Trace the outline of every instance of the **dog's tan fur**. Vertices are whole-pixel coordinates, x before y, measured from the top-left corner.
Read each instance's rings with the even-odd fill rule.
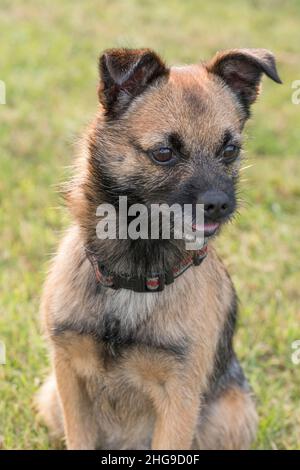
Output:
[[[187,449],[191,447],[193,439],[201,441],[202,423],[199,419],[200,397],[207,387],[207,380],[212,370],[217,341],[225,319],[223,310],[230,307],[232,287],[221,263],[212,250],[203,264],[205,271],[192,268],[165,292],[148,295],[124,291],[107,293],[113,298],[120,297],[117,301],[125,304],[133,317],[137,309],[145,309],[150,320],[153,333],[160,337],[166,334],[175,341],[184,335],[188,336],[194,346],[189,355],[188,364],[181,364],[164,352],[155,352],[138,347],[130,351],[109,371],[101,358],[101,351],[92,338],[69,333],[51,340],[52,357],[60,396],[63,405],[68,449],[90,449],[100,446],[116,448],[132,448],[149,446],[153,432],[152,449]],[[84,305],[85,299],[80,296],[85,293],[82,287],[89,284],[90,266],[87,260],[81,264],[82,253],[78,232],[75,228],[70,231],[61,248],[48,279],[42,304],[46,328],[51,337],[53,322],[67,319],[73,304]],[[232,402],[232,413],[242,424],[236,431],[226,422],[229,429],[220,445],[238,448],[249,446],[255,427],[256,417],[252,401],[241,392],[241,406],[238,398]],[[48,402],[42,397],[44,406],[41,411],[50,426],[55,424],[56,429],[63,431],[59,414],[59,402],[54,380],[52,380],[52,389],[48,385],[44,392],[52,396]],[[230,402],[226,401],[226,411],[221,405],[219,413],[210,418],[210,426],[220,440],[217,423],[222,413],[229,414]],[[202,437],[206,447],[214,447],[213,438]],[[104,435],[99,443],[99,431],[102,427]],[[111,415],[117,412],[117,418],[112,424]],[[168,307],[168,297],[172,295],[172,304]],[[61,309],[53,308],[54,304],[62,305]],[[101,303],[97,310],[101,316]],[[93,428],[96,410],[98,415]],[[207,423],[203,427],[207,434]],[[199,298],[203,300],[199,307]]]
[[[223,85],[220,77],[213,75],[214,63],[207,66],[199,65],[174,69],[135,99],[124,118],[110,123],[109,138],[102,138],[101,130],[105,124],[105,102],[88,132],[77,170],[77,174],[69,191],[68,200],[75,222],[64,237],[47,278],[42,301],[42,312],[44,327],[49,342],[54,373],[41,389],[38,399],[40,413],[55,435],[65,436],[68,449],[124,449],[131,448],[174,449],[235,449],[248,448],[254,438],[257,418],[250,391],[232,380],[212,394],[210,390],[210,380],[214,373],[217,350],[224,333],[234,298],[233,285],[224,267],[211,246],[206,258],[200,267],[192,267],[161,293],[139,293],[123,289],[119,290],[105,289],[98,295],[96,291],[94,273],[83,249],[88,237],[95,229],[95,209],[103,195],[96,201],[92,180],[91,151],[102,146],[103,155],[126,155],[126,158],[111,159],[107,163],[111,176],[121,183],[141,171],[141,157],[135,153],[130,144],[132,137],[144,148],[156,143],[167,131],[184,132],[184,138],[191,153],[199,146],[212,153],[221,131],[229,127],[240,135],[245,119],[245,112],[229,87]],[[88,335],[87,325],[104,320],[108,312],[116,312],[121,331],[139,326],[135,341],[116,355],[110,344],[95,338],[93,329]],[[161,178],[161,168],[144,158],[142,162],[142,171],[149,176],[144,183],[146,194]],[[122,272],[125,266],[132,273],[143,269],[143,265],[134,265],[125,257],[126,245],[114,260],[114,270]],[[179,186],[189,178],[194,169],[192,160],[187,163],[185,171],[174,169]],[[105,251],[112,257],[118,246],[112,241],[106,241]],[[191,118],[201,106],[203,114],[202,122]],[[237,165],[227,171],[237,172]]]

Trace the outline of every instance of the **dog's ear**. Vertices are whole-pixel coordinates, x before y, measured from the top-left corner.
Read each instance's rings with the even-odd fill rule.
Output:
[[[100,101],[104,107],[106,114],[111,117],[116,117],[124,110],[135,97],[139,95],[157,78],[168,74],[168,70],[163,62],[156,53],[148,49],[111,49],[104,52],[99,61],[100,81],[100,85],[98,91]]]
[[[232,49],[219,52],[215,55],[211,61],[206,64],[207,70],[221,77],[224,81],[231,89],[235,93],[247,112],[250,106],[255,100],[259,92],[259,87],[262,75],[264,73],[273,80],[278,83],[282,83],[276,68],[275,58],[271,52],[265,49]]]

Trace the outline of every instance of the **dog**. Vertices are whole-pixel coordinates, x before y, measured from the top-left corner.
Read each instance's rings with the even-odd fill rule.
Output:
[[[53,371],[38,394],[38,410],[53,435],[66,438],[67,449],[248,449],[256,437],[257,415],[251,390],[233,348],[233,338],[237,316],[237,297],[230,277],[214,249],[212,241],[223,225],[233,217],[237,206],[236,191],[240,167],[243,129],[260,89],[262,74],[281,84],[273,54],[265,49],[235,49],[219,52],[209,61],[194,65],[167,67],[161,58],[151,49],[112,49],[104,52],[99,61],[100,80],[98,89],[99,107],[95,118],[84,135],[74,175],[65,192],[73,223],[63,238],[45,284],[41,305],[44,330],[49,342]],[[202,249],[190,253],[182,240],[100,239],[96,235],[97,207],[102,204],[116,205],[121,196],[126,196],[130,204],[202,204],[204,208],[204,228],[205,244]]]

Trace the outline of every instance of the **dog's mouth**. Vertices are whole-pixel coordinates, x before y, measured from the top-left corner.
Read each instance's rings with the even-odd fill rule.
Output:
[[[206,221],[203,225],[195,224],[194,222],[192,226],[194,231],[201,231],[203,234],[205,238],[209,238],[216,234],[221,225],[221,223],[219,222],[210,222]]]

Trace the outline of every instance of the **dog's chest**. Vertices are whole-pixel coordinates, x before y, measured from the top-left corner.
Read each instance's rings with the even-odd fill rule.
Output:
[[[60,337],[69,332],[79,336],[86,336],[92,339],[97,346],[101,360],[106,363],[116,361],[126,354],[137,351],[141,352],[148,351],[162,353],[176,357],[181,360],[185,357],[188,349],[187,335],[183,328],[176,323],[176,315],[172,315],[172,304],[167,302],[168,296],[163,299],[155,294],[138,294],[125,290],[117,292],[105,292],[103,296],[98,296],[93,302],[85,304],[85,313],[75,308],[68,321],[58,323],[55,327],[55,336]]]

